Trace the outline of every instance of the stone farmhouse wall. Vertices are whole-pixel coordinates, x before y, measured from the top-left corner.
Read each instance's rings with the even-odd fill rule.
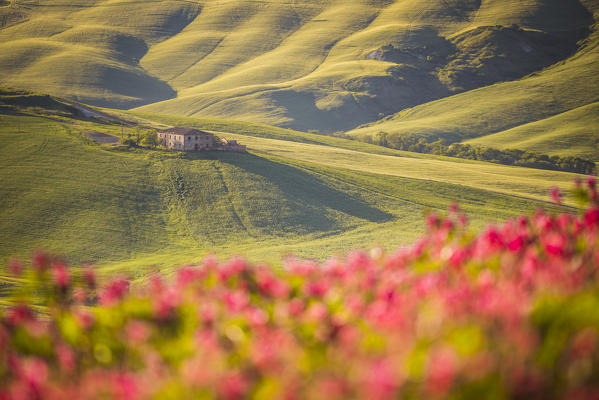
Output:
[[[170,149],[182,151],[193,151],[212,150],[236,152],[247,152],[246,146],[238,144],[235,140],[220,139],[218,142],[213,134],[195,129],[177,127],[158,132],[158,137],[161,145]]]

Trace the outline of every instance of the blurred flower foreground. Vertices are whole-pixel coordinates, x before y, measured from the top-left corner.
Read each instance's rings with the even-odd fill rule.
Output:
[[[577,184],[576,196],[586,203],[582,213],[551,215],[540,211],[473,234],[466,229],[466,219],[454,205],[445,216],[429,216],[427,234],[411,246],[386,254],[379,250],[351,253],[344,259],[332,259],[322,264],[290,259],[281,271],[235,259],[221,264],[209,257],[200,265],[183,267],[171,277],[154,276],[140,289],[119,278],[99,285],[91,267],[70,268],[60,259],[38,251],[28,265],[12,259],[7,268],[16,281],[25,282],[12,294],[14,301],[0,316],[0,399],[382,399],[599,399],[599,204],[593,178],[585,184]],[[561,195],[555,190],[551,195],[557,203]]]

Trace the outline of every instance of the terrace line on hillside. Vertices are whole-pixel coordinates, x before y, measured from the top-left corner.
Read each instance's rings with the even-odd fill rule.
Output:
[[[218,139],[211,133],[191,128],[175,127],[170,129],[157,132],[159,140],[161,145],[170,149],[182,151],[194,151],[211,150],[237,152],[247,152],[246,146],[238,144],[236,140]]]

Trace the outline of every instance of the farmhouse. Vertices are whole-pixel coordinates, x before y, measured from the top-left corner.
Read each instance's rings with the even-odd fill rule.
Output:
[[[182,151],[191,151],[212,150],[241,152],[247,152],[246,146],[239,144],[235,141],[224,139],[218,139],[211,133],[191,128],[177,127],[157,132],[159,141],[162,146],[172,149]]]
[[[189,128],[176,127],[170,129],[158,132],[158,137],[161,145],[168,148],[182,151],[207,150],[211,149],[215,147],[215,136],[207,132]]]

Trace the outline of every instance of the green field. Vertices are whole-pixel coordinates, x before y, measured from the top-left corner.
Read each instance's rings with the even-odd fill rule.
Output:
[[[554,185],[566,192],[576,175],[403,152],[330,135],[340,131],[359,139],[381,132],[477,144],[497,148],[518,148],[548,154],[598,160],[599,84],[597,77],[599,58],[598,0],[333,0],[315,1],[147,0],[139,3],[127,0],[19,0],[0,7],[0,86],[29,90],[0,90],[0,206],[0,262],[12,255],[25,256],[37,246],[65,254],[72,262],[94,261],[111,270],[130,271],[134,275],[195,260],[212,251],[223,257],[238,254],[275,263],[289,253],[322,259],[333,254],[378,244],[391,248],[412,241],[423,232],[423,217],[427,210],[443,211],[454,199],[464,207],[477,226],[547,205],[547,194]],[[136,129],[105,120],[84,118],[74,101],[86,103],[114,116],[145,127],[185,126],[205,129],[248,145],[250,154],[203,153],[199,154],[98,145],[81,135],[81,131],[99,131],[118,136]]]
[[[444,211],[452,201],[458,201],[469,214],[475,227],[491,220],[500,220],[542,206],[549,187],[557,184],[567,189],[574,175],[470,162],[394,151],[374,146],[367,152],[352,148],[361,143],[305,133],[294,141],[284,140],[292,131],[253,125],[247,128],[255,134],[226,133],[218,135],[237,139],[250,147],[248,155],[214,152],[187,154],[165,150],[135,149],[93,143],[79,132],[94,130],[119,136],[122,128],[118,125],[78,118],[48,110],[24,108],[20,115],[13,111],[0,116],[2,201],[0,224],[1,257],[26,256],[33,248],[40,247],[63,254],[75,263],[90,261],[104,266],[108,270],[130,271],[133,276],[141,276],[155,268],[166,268],[199,259],[211,251],[222,257],[243,253],[252,259],[278,263],[286,255],[293,254],[320,259],[355,248],[367,248],[377,245],[393,248],[410,242],[423,232],[425,211]],[[241,127],[241,123],[211,120],[212,127]],[[179,123],[190,125],[208,123],[202,120],[180,119]],[[157,117],[157,122],[177,117]]]

